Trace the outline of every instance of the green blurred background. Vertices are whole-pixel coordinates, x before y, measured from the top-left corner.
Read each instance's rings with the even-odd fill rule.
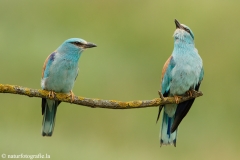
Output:
[[[80,60],[80,72],[73,91],[76,95],[95,98],[120,100],[124,101],[150,99],[158,97],[157,90],[159,89],[162,66],[173,50],[173,33],[175,29],[174,18],[191,27],[195,35],[195,44],[204,62],[205,76],[200,90],[205,94],[196,100],[191,110],[179,127],[177,147],[169,146],[159,147],[159,133],[161,122],[155,123],[158,110],[157,107],[141,109],[121,110],[94,109],[72,104],[62,103],[58,109],[54,133],[51,138],[42,137],[40,132],[42,120],[41,111],[41,99],[9,94],[0,94],[0,154],[48,154],[53,159],[110,159],[129,160],[136,159],[140,160],[151,159],[192,159],[196,160],[229,159],[239,159],[240,155],[240,120],[239,116],[240,108],[239,94],[240,70],[239,64],[240,12],[240,2],[235,0],[227,1],[213,1],[205,0],[199,1],[183,0],[179,1],[155,0],[147,1],[131,0],[117,0],[61,1],[28,1],[24,0],[14,1],[0,0],[0,83],[19,85],[32,88],[40,88],[41,71],[44,60],[53,51],[65,40],[72,37],[79,37],[91,42],[97,43],[98,47],[84,52]]]

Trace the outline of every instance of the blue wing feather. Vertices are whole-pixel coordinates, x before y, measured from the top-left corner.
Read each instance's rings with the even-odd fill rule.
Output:
[[[42,78],[45,78],[49,76],[49,73],[50,67],[52,64],[55,58],[56,52],[54,52],[48,56],[44,63],[42,74]]]
[[[171,57],[170,61],[167,67],[164,76],[163,74],[162,87],[161,92],[162,92],[164,96],[168,96],[169,91],[170,87],[170,83],[172,79],[171,72],[174,67],[175,67],[175,63],[173,57]]]
[[[175,63],[173,58],[171,55],[168,60],[165,63],[163,67],[162,74],[162,79],[161,92],[165,98],[166,97],[167,97],[169,93],[170,89],[170,83],[172,79],[171,74],[172,69],[175,67]],[[164,106],[159,106],[159,111],[158,113],[156,123],[159,120],[161,111],[163,107]]]

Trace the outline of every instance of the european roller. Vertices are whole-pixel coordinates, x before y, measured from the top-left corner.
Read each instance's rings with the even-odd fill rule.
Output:
[[[42,73],[41,85],[42,89],[49,91],[49,97],[54,97],[54,92],[70,93],[73,102],[74,96],[72,90],[79,71],[78,64],[79,59],[83,51],[88,48],[96,47],[96,45],[79,38],[71,38],[62,43],[53,53],[49,55],[45,61],[43,66]],[[42,136],[52,136],[54,128],[56,114],[58,105],[62,102],[60,101],[53,100],[42,98],[42,113],[43,117],[42,126]]]
[[[204,74],[203,67],[203,63],[201,58],[198,53],[198,51],[195,47],[194,40],[194,34],[188,26],[181,24],[175,19],[176,29],[173,36],[174,38],[174,48],[172,54],[165,63],[163,67],[162,72],[161,92],[164,97],[174,96],[176,104],[168,104],[159,107],[159,111],[157,119],[158,121],[162,108],[164,108],[161,133],[160,140],[160,145],[173,145],[176,147],[177,130],[178,126],[182,120],[186,115],[190,109],[195,99],[193,99],[180,103],[178,98],[186,94],[191,96],[194,91],[198,91]]]

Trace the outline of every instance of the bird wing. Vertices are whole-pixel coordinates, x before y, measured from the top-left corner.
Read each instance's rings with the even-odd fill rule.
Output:
[[[186,115],[190,109],[195,99],[195,98],[181,103],[179,104],[178,104],[175,114],[175,118],[171,129],[171,133],[172,133],[176,130],[178,126],[181,122],[182,120]],[[201,82],[203,79],[204,71],[202,67],[200,74],[199,81],[199,83],[194,87],[195,91],[198,91],[201,84]]]
[[[162,70],[162,78],[161,91],[165,97],[168,96],[170,88],[170,83],[172,79],[171,72],[174,67],[175,67],[175,63],[173,58],[171,55],[165,63]]]
[[[170,89],[170,83],[172,78],[171,76],[171,72],[175,65],[175,64],[174,60],[172,56],[170,56],[165,63],[162,70],[161,88],[161,92],[165,98],[166,97],[167,97],[169,93]],[[159,120],[160,114],[163,106],[160,106],[159,109],[158,115],[157,117],[157,121]]]
[[[54,60],[57,53],[55,50],[54,52],[49,55],[46,59],[43,66],[42,71],[42,78],[45,78],[49,76],[49,73],[50,67],[52,64]],[[47,103],[47,99],[46,98],[42,98],[42,114],[44,114],[45,110],[45,106],[46,106],[45,104]],[[59,104],[58,105],[62,102],[60,101],[55,102]]]
[[[54,52],[50,54],[46,59],[43,66],[42,71],[42,78],[44,78],[48,77],[49,74],[49,70],[51,65],[55,58],[55,56],[57,52]]]
[[[162,80],[165,74],[170,62],[172,58],[172,56],[170,56],[165,63],[162,69],[162,71],[161,80]]]

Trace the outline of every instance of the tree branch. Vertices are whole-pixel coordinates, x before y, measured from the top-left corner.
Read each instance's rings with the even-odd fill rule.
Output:
[[[38,89],[33,89],[15,85],[1,84],[0,85],[0,93],[7,93],[23,95],[31,97],[45,98],[52,99],[60,101],[65,102],[86,106],[94,108],[98,108],[117,109],[125,109],[142,108],[158,106],[166,104],[172,104],[176,103],[174,97],[163,97],[160,92],[160,96],[162,98],[157,98],[150,100],[140,100],[125,102],[113,100],[105,100],[99,99],[89,98],[78,96],[74,96],[74,98],[73,102],[71,102],[71,96],[68,95],[70,94],[60,93],[56,93],[54,98],[48,96],[49,92],[49,91]],[[198,92],[194,92],[192,96],[185,96],[179,99],[180,103],[187,100],[194,98],[196,98],[203,95],[204,94],[200,91]]]

